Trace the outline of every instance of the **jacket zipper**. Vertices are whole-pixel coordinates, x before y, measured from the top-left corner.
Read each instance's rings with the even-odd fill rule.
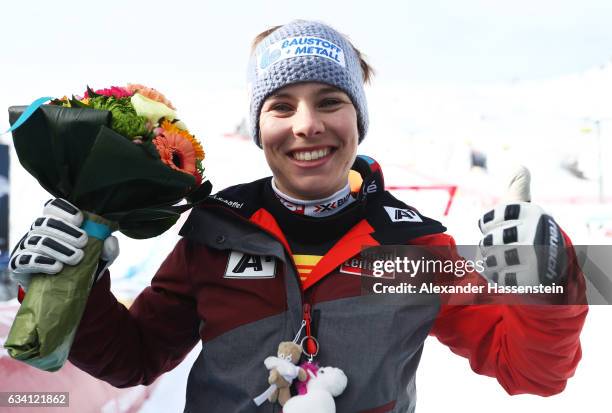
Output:
[[[263,227],[232,211],[219,206],[212,206],[212,208],[218,208],[224,212],[230,214],[248,224],[257,228],[258,229],[263,231],[269,235],[281,245],[286,255],[288,256],[293,269],[295,279],[296,279],[300,296],[300,304],[303,309],[306,303],[307,303],[304,292],[302,289],[302,284],[297,267],[292,255],[285,247],[283,243],[277,236]],[[301,321],[305,321],[304,319]]]
[[[283,248],[283,250],[289,258],[293,269],[295,279],[296,279],[300,296],[300,303],[303,310],[303,317],[302,321],[310,325],[310,329],[312,329],[314,324],[318,324],[318,320],[320,316],[320,310],[314,310],[315,319],[313,324],[311,304],[306,299],[305,294],[302,288],[302,284],[296,264],[291,253],[286,249],[284,245],[277,236],[263,227],[230,210],[228,210],[222,207],[216,207],[226,212],[255,227],[263,231],[274,238]],[[308,314],[308,321],[306,318],[306,314]],[[317,337],[314,333],[313,337]],[[311,342],[311,340],[307,340],[307,342]],[[316,326],[314,326],[316,332]]]
[[[312,326],[311,307],[310,303],[306,302],[303,306],[304,313],[303,318],[305,322],[305,329],[306,327],[304,346],[303,350],[308,354],[313,354],[316,350],[315,344],[311,338],[312,336],[312,332],[311,330]]]
[[[304,348],[305,353],[310,355],[314,355],[318,354],[319,349],[319,345],[317,339],[317,330],[319,322],[320,316],[320,310],[313,310],[311,305],[308,301],[303,304],[304,314],[304,318],[306,333],[305,331]]]

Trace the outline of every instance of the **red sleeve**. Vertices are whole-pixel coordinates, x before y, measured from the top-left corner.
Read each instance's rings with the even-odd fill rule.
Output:
[[[567,381],[573,374],[581,358],[580,335],[588,309],[586,305],[443,305],[430,334],[435,336],[455,353],[467,358],[472,369],[477,373],[497,378],[502,387],[511,395],[525,393],[547,396],[559,393],[565,388]],[[570,261],[568,276],[568,292],[571,296],[571,302],[584,303],[585,284],[583,274],[578,266],[574,250],[569,238],[564,234]],[[416,240],[420,244],[446,245],[455,250],[454,239],[444,233]]]
[[[149,286],[140,293],[129,310],[115,299],[110,290],[110,276],[108,272],[97,282],[91,292],[85,312],[78,328],[69,358],[74,365],[94,376],[118,387],[152,383],[158,376],[179,364],[199,340],[199,321],[190,278],[193,247],[183,238],[163,263]]]

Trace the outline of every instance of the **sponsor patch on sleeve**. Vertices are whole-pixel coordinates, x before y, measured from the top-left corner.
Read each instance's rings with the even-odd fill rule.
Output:
[[[418,213],[412,210],[408,209],[404,209],[396,208],[388,206],[384,206],[385,210],[389,216],[392,222],[423,222],[421,218]]]
[[[272,256],[263,256],[250,254],[236,251],[232,251],[229,257],[225,273],[223,278],[246,279],[275,278],[276,270],[276,259]]]

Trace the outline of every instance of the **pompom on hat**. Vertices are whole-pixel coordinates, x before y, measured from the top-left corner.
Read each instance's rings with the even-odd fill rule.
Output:
[[[360,143],[365,136],[368,126],[368,109],[363,84],[363,74],[358,54],[347,39],[332,28],[319,22],[296,20],[273,31],[258,44],[251,56],[248,68],[248,75],[250,103],[250,133],[256,144],[261,147],[259,136],[259,118],[262,106],[267,97],[280,88],[293,84],[307,82],[320,82],[336,87],[348,95],[356,109]]]

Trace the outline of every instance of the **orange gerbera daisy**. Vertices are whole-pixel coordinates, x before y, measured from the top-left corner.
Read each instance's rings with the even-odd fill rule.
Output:
[[[195,152],[195,156],[197,160],[203,160],[205,156],[204,150],[198,140],[192,135],[187,131],[180,128],[174,123],[164,119],[160,127],[164,130],[163,134],[171,133],[178,134],[182,136],[191,143]]]
[[[197,179],[201,180],[201,175],[197,168],[197,159],[196,152],[193,145],[186,137],[179,133],[169,132],[165,132],[152,140],[159,154],[162,161],[173,169],[193,175]]]

